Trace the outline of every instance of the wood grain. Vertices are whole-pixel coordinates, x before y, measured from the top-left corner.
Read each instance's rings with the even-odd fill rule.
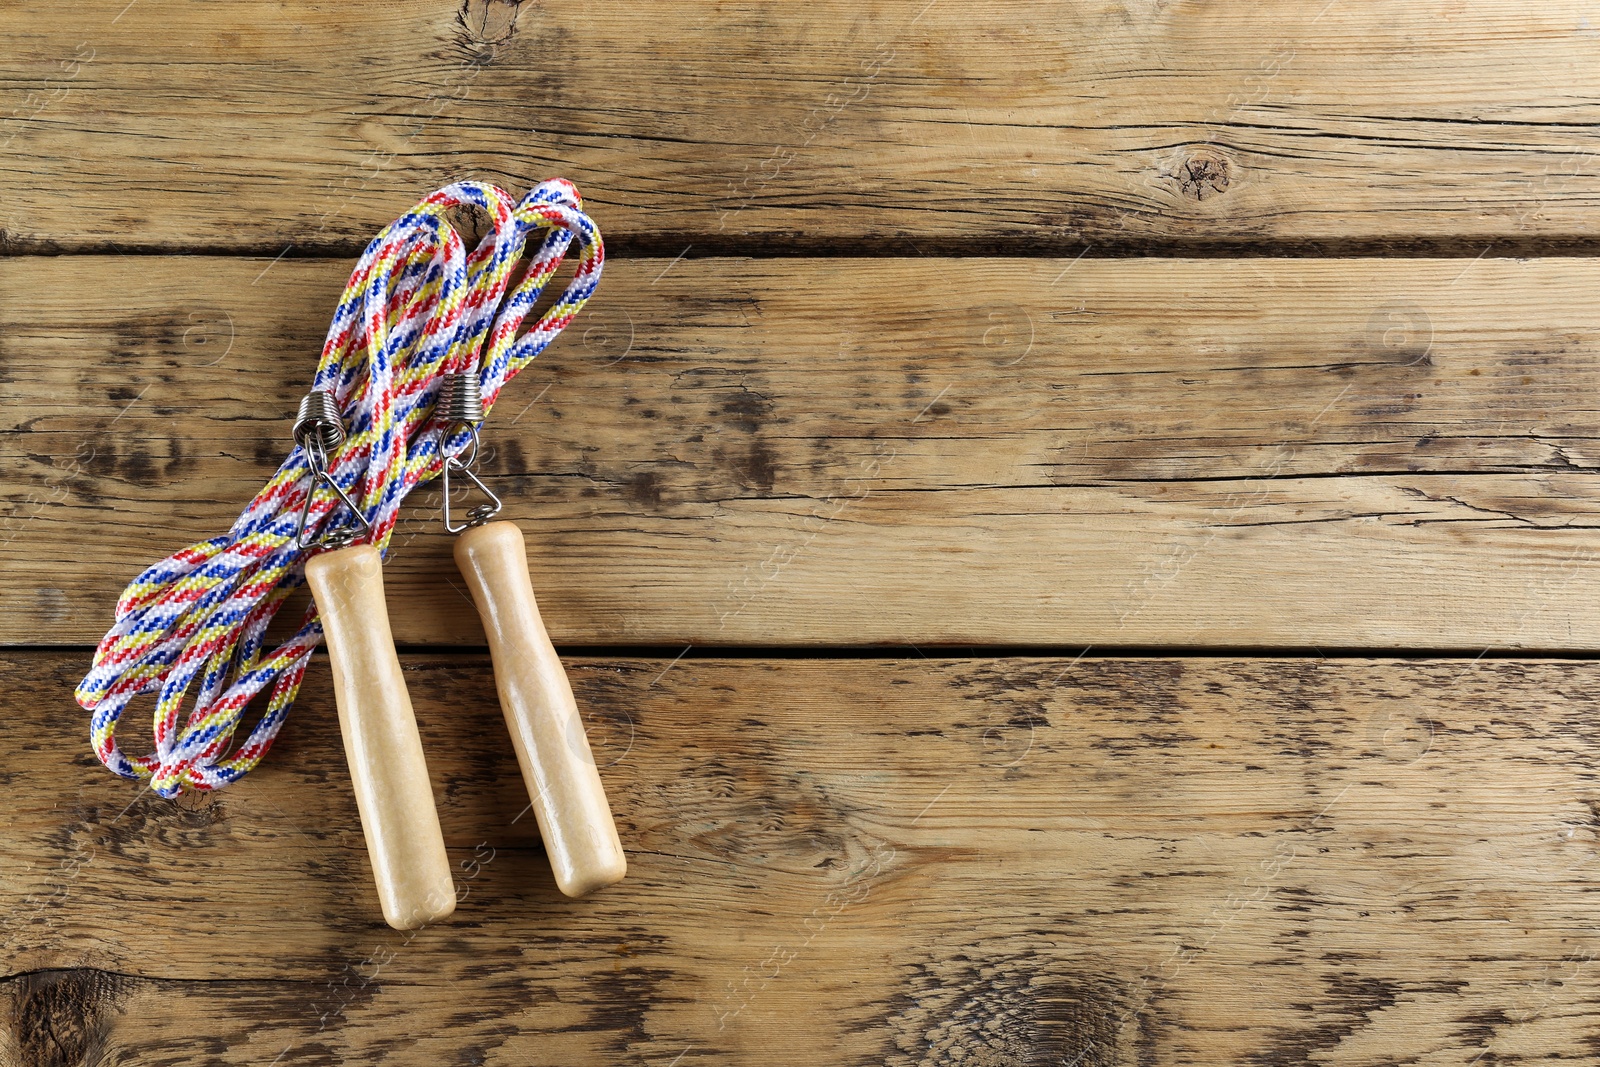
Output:
[[[1596,221],[1600,76],[1593,61],[1593,11],[1575,0],[1518,6],[1486,0],[1405,0],[1381,6],[1272,1],[1243,5],[1104,0],[1078,4],[873,2],[585,5],[573,0],[398,0],[380,5],[296,4],[246,0],[214,5],[88,0],[59,20],[10,4],[0,14],[7,50],[0,67],[0,226],[10,249],[354,249],[426,190],[467,175],[522,188],[556,173],[578,181],[614,240],[674,255],[685,244],[763,249],[768,239],[816,251],[854,241],[914,254],[922,243],[1064,249],[1092,245],[1310,243],[1463,248],[1592,239]]]
[[[1588,649],[1600,647],[1594,404],[1600,275],[1591,260],[745,260],[615,261],[596,306],[513,386],[489,423],[486,470],[528,536],[536,590],[557,643],[761,644],[968,643]],[[0,446],[8,577],[0,587],[0,640],[27,643],[96,641],[123,584],[153,559],[223,529],[281,460],[344,264],[221,258],[34,257],[0,262],[0,364],[10,396]],[[403,642],[483,644],[428,490],[405,511],[388,572],[395,631]]]
[[[104,774],[88,754],[78,717],[67,715],[78,656],[12,652],[1,659],[0,772],[13,787],[3,830],[3,1063],[285,1063],[511,1063],[858,1064],[989,1063],[1551,1063],[1590,1056],[1600,1044],[1593,994],[1600,690],[1590,664],[1568,661],[1229,659],[707,660],[572,660],[573,679],[633,863],[627,880],[581,902],[559,896],[540,851],[484,660],[413,655],[406,662],[463,901],[452,920],[407,936],[379,919],[320,659],[278,747],[249,779],[202,805],[174,806]]]

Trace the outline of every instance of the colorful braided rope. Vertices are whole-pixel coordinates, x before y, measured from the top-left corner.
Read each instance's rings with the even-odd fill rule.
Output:
[[[461,181],[433,193],[379,232],[359,258],[330,324],[313,387],[333,393],[347,425],[347,438],[329,464],[329,475],[356,503],[371,526],[367,540],[385,553],[401,505],[411,490],[441,473],[445,459],[470,445],[470,432],[432,418],[443,374],[477,372],[486,413],[507,384],[572,321],[598,286],[604,258],[602,239],[573,185],[558,178],[539,185],[519,202],[491,184]],[[309,457],[298,445],[225,534],[189,545],[147,569],[128,585],[75,697],[91,715],[91,740],[98,759],[119,776],[146,779],[160,796],[225,787],[257,765],[277,736],[323,633],[313,604],[290,639],[266,652],[266,630],[290,593],[303,583],[304,562],[318,550],[302,548],[295,532],[308,493],[312,493],[307,535],[349,521],[333,492],[315,492]],[[116,745],[115,727],[132,699],[157,693],[153,722],[155,752],[131,759]],[[574,242],[579,246],[575,273],[558,299],[525,332],[522,325]],[[486,212],[492,228],[470,253],[446,217],[451,210],[470,206]],[[229,751],[247,705],[270,686],[267,708],[241,745]],[[185,718],[184,699],[198,678],[199,687]]]

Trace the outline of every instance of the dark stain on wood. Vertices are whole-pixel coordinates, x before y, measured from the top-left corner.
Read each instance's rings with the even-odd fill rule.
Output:
[[[1515,1025],[1515,1021],[1504,1011],[1498,1008],[1463,1013],[1455,1021],[1455,1027],[1464,1048],[1486,1048],[1501,1029]],[[1501,1061],[1491,1054],[1482,1059],[1486,1065]]]
[[[492,459],[496,472],[518,477],[526,475],[530,472],[530,466],[521,441],[517,438],[509,435],[498,437],[493,446]]]
[[[111,348],[114,357],[129,360],[153,354],[169,356],[168,365],[178,365],[179,356],[185,352],[185,336],[195,324],[194,317],[204,313],[184,308],[170,307],[132,314],[121,318],[111,324],[112,343]]]
[[[773,401],[767,396],[741,385],[737,391],[724,400],[720,410],[737,428],[746,432],[755,432],[773,409]]]
[[[1395,983],[1381,978],[1342,973],[1330,976],[1325,980],[1326,994],[1316,1005],[1318,1017],[1328,1020],[1312,1027],[1281,1032],[1268,1048],[1249,1056],[1244,1062],[1254,1067],[1297,1067],[1314,1061],[1316,1054],[1335,1047],[1360,1030],[1372,1024],[1374,1017],[1397,1002],[1402,988]]]
[[[1150,994],[1144,985],[1090,972],[1080,974],[1046,947],[1013,949],[1011,953],[976,944],[947,957],[909,966],[904,988],[890,1006],[891,1045],[883,1061],[891,1067],[958,1065],[962,1067],[1042,1067],[1067,1063],[1080,1067],[1115,1067],[1136,1061],[1143,1013],[1150,1009]]]
[[[168,482],[181,478],[186,470],[192,465],[192,458],[187,451],[184,437],[169,435],[167,439],[167,456],[161,473]]]
[[[752,441],[739,469],[741,481],[753,488],[769,493],[774,487],[776,474],[773,456],[765,442],[758,438]]]
[[[158,485],[161,480],[151,453],[143,443],[115,437],[108,433],[97,435],[93,453],[85,464],[88,471],[98,477],[125,481],[147,489]],[[119,451],[113,441],[120,441],[125,447]]]
[[[632,476],[627,483],[627,497],[648,508],[658,508],[662,501],[661,485],[656,474],[650,471],[641,471]]]
[[[283,460],[288,448],[283,441],[267,437],[258,437],[252,447],[251,458],[256,466],[268,470],[276,470]]]
[[[112,1019],[134,982],[122,976],[91,968],[30,971],[5,980],[3,984],[11,999],[11,1022],[21,1063],[34,1067],[70,1067],[99,1062],[105,1050]]]
[[[171,483],[193,467],[196,456],[188,451],[184,438],[172,434],[162,439],[116,433],[108,418],[108,425],[92,434],[87,442],[88,447],[80,451],[77,463],[90,478],[74,478],[73,485],[82,480],[84,490],[95,493],[94,478],[121,481],[142,488],[153,488]],[[164,440],[165,447],[151,448]]]
[[[670,993],[678,984],[679,975],[667,969],[635,965],[624,965],[611,972],[599,969],[594,976],[596,1002],[591,1010],[589,1022],[595,1030],[612,1032],[611,1051],[618,1054],[637,1054],[653,1052],[655,1047],[648,1025],[649,1017],[658,1005],[690,1003],[692,998]]]

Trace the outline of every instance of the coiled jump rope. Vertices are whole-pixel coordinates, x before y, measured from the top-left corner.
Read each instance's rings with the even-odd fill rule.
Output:
[[[336,308],[310,392],[301,405],[288,458],[225,534],[191,544],[144,571],[127,586],[76,698],[91,714],[91,739],[98,759],[119,776],[145,779],[160,796],[223,788],[253,769],[267,753],[294,701],[313,651],[323,640],[326,605],[311,604],[294,635],[268,652],[266,630],[292,591],[306,582],[307,563],[356,542],[376,560],[386,550],[402,503],[415,487],[443,475],[446,524],[453,531],[483,525],[500,503],[472,471],[480,427],[507,382],[531,362],[577,315],[600,282],[604,243],[572,184],[558,179],[542,183],[519,202],[492,185],[466,181],[438,190],[382,230],[365,249]],[[114,730],[131,700],[154,692],[154,752],[132,759],[119,748]],[[487,500],[460,527],[450,521],[449,482],[452,471],[480,490]],[[575,272],[559,297],[527,330],[524,322],[574,243],[577,247]],[[489,232],[469,252],[447,214],[474,207],[488,216]],[[269,690],[267,707],[242,743],[232,747],[247,705]],[[341,719],[355,776],[356,758],[341,690]],[[365,800],[361,811],[376,867],[380,862]],[[565,678],[538,698],[558,705]],[[416,733],[402,685],[403,718]],[[548,781],[537,790],[551,800]],[[511,524],[495,523],[468,536]],[[345,684],[335,657],[336,683]]]

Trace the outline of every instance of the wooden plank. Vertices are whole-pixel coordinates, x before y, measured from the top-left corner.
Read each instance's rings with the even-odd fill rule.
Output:
[[[595,309],[512,386],[489,425],[487,470],[527,532],[538,586],[555,639],[570,643],[1051,643],[1584,649],[1600,647],[1600,593],[1594,576],[1595,404],[1600,309],[1587,297],[1600,279],[1593,261],[880,260],[617,261]],[[0,635],[10,643],[96,641],[123,584],[160,555],[224,529],[279,462],[344,270],[329,262],[66,257],[0,262],[0,350],[11,393],[1,451],[8,567],[0,592]],[[404,514],[388,576],[397,633],[406,641],[482,643],[428,490]]]
[[[578,180],[613,238],[673,255],[686,243],[727,248],[751,238],[776,238],[814,251],[861,239],[912,251],[917,241],[1066,248],[1083,244],[1313,242],[1470,247],[1591,238],[1595,230],[1600,77],[1592,60],[1593,11],[1575,0],[1520,7],[1479,0],[1355,4],[1033,3],[824,2],[776,9],[767,3],[587,5],[571,0],[403,0],[377,5],[292,5],[256,0],[200,7],[171,0],[85,0],[70,19],[41,19],[21,5],[0,12],[7,52],[0,64],[0,225],[11,248],[352,248],[427,189],[469,175],[524,188],[554,173]]]
[[[3,833],[4,1062],[110,1061],[172,1064],[374,1062],[387,1053],[408,1062],[773,1064],[970,1062],[1225,1063],[1556,1062],[1600,1040],[1591,991],[1600,896],[1593,891],[1599,691],[1591,665],[1572,661],[1179,659],[785,660],[576,660],[571,665],[633,864],[626,881],[581,903],[558,897],[538,848],[482,659],[413,655],[407,665],[463,900],[454,918],[412,936],[390,931],[378,918],[320,659],[278,748],[252,777],[203,806],[174,806],[104,774],[87,754],[81,720],[60,712],[78,664],[59,652],[0,658],[0,769],[13,787]],[[53,1034],[61,1052],[29,1059]]]

